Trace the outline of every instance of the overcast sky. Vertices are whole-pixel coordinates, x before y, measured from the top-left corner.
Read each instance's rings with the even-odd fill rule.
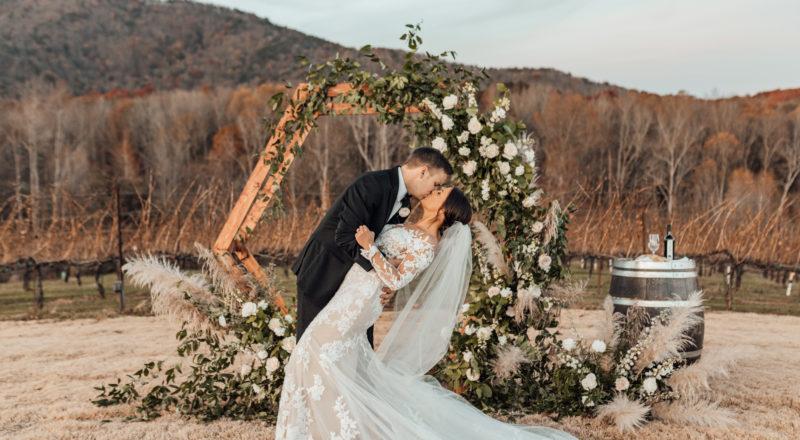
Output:
[[[459,61],[483,66],[500,67],[551,67],[593,80],[664,94],[683,90],[700,97],[751,93],[779,88],[800,87],[800,0],[393,0],[203,0],[210,3],[232,7],[267,18],[272,22],[351,47],[366,45],[400,48],[404,24],[422,22],[424,48],[432,52],[455,49]]]

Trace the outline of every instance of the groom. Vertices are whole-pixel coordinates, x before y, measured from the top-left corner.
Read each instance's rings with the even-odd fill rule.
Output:
[[[358,264],[367,271],[373,270],[371,263],[358,252],[359,247],[355,240],[356,229],[361,225],[366,225],[369,229],[378,233],[388,224],[402,223],[409,214],[409,196],[421,199],[427,196],[434,188],[447,182],[453,172],[451,165],[437,149],[422,147],[414,150],[402,166],[384,170],[365,173],[349,186],[328,211],[306,243],[292,269],[297,276],[297,337],[298,341],[310,323],[332,298],[353,264]],[[370,345],[374,347],[373,336],[374,326],[366,331]],[[381,296],[384,305],[392,295],[388,293]]]

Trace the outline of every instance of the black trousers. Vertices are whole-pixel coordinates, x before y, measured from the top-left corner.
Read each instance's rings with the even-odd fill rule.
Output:
[[[330,252],[317,242],[308,244],[303,251],[304,255],[298,260],[303,262],[299,267],[293,267],[297,276],[297,341],[317,315],[330,301],[338,290],[348,272],[354,263],[350,261],[343,261],[341,257]],[[367,337],[370,344],[374,349],[374,325],[367,330]]]

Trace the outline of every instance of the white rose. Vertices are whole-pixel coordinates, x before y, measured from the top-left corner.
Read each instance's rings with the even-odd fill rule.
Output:
[[[481,123],[478,120],[475,116],[473,116],[468,123],[467,127],[470,133],[475,134],[476,134],[481,131],[482,127]]]
[[[594,340],[591,345],[591,349],[595,352],[597,353],[601,353],[605,352],[606,348],[606,345],[604,341],[600,340]]]
[[[512,142],[507,142],[504,146],[503,157],[504,157],[509,160],[513,159],[518,154],[518,150],[516,145]]]
[[[250,316],[254,315],[257,313],[258,307],[255,303],[251,302],[247,302],[242,305],[241,313],[242,317],[246,318]]]
[[[473,175],[477,168],[477,163],[473,160],[471,160],[463,164],[462,169],[465,175],[469,176]]]
[[[261,350],[257,352],[256,355],[260,360],[263,360],[267,358],[269,354],[268,353],[268,352],[264,350]]]
[[[496,107],[493,112],[492,115],[496,120],[499,120],[505,118],[506,114],[505,110],[504,109],[500,107]]]
[[[268,305],[267,301],[263,300],[261,300],[257,305],[257,307],[263,310],[266,310],[268,306]]]
[[[548,255],[547,254],[543,254],[541,255],[540,255],[538,260],[538,264],[541,269],[546,272],[549,271],[552,262],[552,258]]]
[[[443,138],[437,136],[432,142],[432,147],[437,150],[441,152],[445,151],[447,147],[446,143]]]
[[[525,170],[523,165],[518,165],[515,170],[515,174],[516,176],[520,176],[524,174]]]
[[[220,315],[218,319],[218,321],[219,325],[223,327],[227,327],[227,322],[224,315]]]
[[[501,293],[501,289],[500,288],[496,286],[493,286],[489,288],[487,293],[489,297],[493,297]]]
[[[528,288],[528,292],[535,298],[537,298],[541,297],[541,292],[542,294],[541,288],[540,286],[533,284]]]
[[[281,321],[277,318],[273,318],[269,321],[268,326],[268,328],[274,332],[277,336],[283,336],[285,333],[285,329],[282,325]]]
[[[535,202],[535,197],[534,199],[533,195],[529,195],[524,199],[522,203],[525,208],[529,208],[533,206],[534,206]]]
[[[471,381],[478,381],[480,377],[480,375],[479,371],[473,371],[472,369],[468,369],[466,372],[467,379]]]
[[[510,171],[510,166],[508,162],[502,161],[498,163],[498,168],[502,175],[507,175]]]
[[[484,152],[484,156],[487,158],[491,159],[497,157],[499,154],[499,148],[496,144],[492,143],[485,147]]]
[[[544,226],[543,222],[539,221],[537,221],[532,225],[532,229],[533,233],[539,233],[543,230]]]
[[[506,310],[506,316],[511,317],[513,317],[517,314],[516,313],[513,306],[509,306]]]
[[[524,154],[524,159],[528,165],[529,163],[532,167],[535,161],[535,154],[534,150],[530,149],[526,149],[523,154]]]
[[[244,364],[246,365],[242,365],[240,372],[242,376],[246,376],[249,375],[252,370],[252,367],[248,364]]]
[[[652,394],[657,391],[658,386],[657,383],[656,379],[652,377],[648,377],[643,381],[642,386],[645,392],[649,394]]]
[[[279,360],[275,357],[270,357],[266,362],[266,370],[268,374],[270,374],[275,371],[279,368],[280,364]]]
[[[501,336],[499,336],[498,339],[500,345],[505,345],[507,342],[507,336],[503,335]]]
[[[285,315],[284,319],[286,322],[291,324],[293,322],[294,318],[290,315],[286,314],[288,315]]]
[[[470,324],[471,325],[467,325],[465,329],[465,334],[467,335],[471,335],[475,333],[477,328]]]
[[[507,288],[503,288],[500,292],[501,297],[506,298],[510,297],[512,295],[512,291],[510,288],[506,287]]]
[[[291,353],[296,345],[296,340],[295,336],[290,336],[281,340],[281,346],[286,352]]]
[[[615,382],[615,389],[618,391],[624,391],[628,389],[630,385],[629,380],[625,377],[618,377]]]
[[[573,350],[576,346],[576,342],[573,338],[567,338],[562,341],[562,346],[564,350],[569,351]]]
[[[460,149],[459,147],[458,153],[462,156],[469,156],[470,152],[470,149],[467,147],[461,147]]]
[[[473,355],[471,351],[466,351],[462,353],[462,356],[465,362],[469,363],[473,358]]]
[[[448,131],[452,129],[454,125],[453,121],[450,117],[446,115],[442,115],[441,120],[443,130]]]
[[[490,327],[482,327],[477,330],[476,335],[477,336],[479,340],[484,341],[488,340],[491,336],[494,330]]]
[[[462,131],[462,133],[457,136],[457,139],[459,143],[463,143],[467,141],[468,140],[469,132],[465,130],[466,131]]]
[[[596,376],[592,373],[588,373],[582,381],[581,379],[581,384],[584,389],[588,391],[590,391],[597,387],[597,383]]]
[[[458,99],[456,95],[452,94],[443,98],[442,105],[445,110],[448,110],[453,108],[457,105]]]

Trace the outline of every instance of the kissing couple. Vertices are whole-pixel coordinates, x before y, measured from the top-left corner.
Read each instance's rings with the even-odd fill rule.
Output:
[[[472,267],[471,205],[464,192],[448,183],[454,170],[442,153],[434,148],[416,148],[400,167],[363,174],[340,195],[310,237],[292,268],[297,277],[297,344],[286,364],[275,435],[276,440],[435,439],[575,439],[570,434],[550,428],[504,423],[486,415],[456,393],[451,392],[426,373],[442,359],[446,352],[469,286]],[[396,317],[376,352],[373,340],[374,323],[394,296]],[[412,196],[420,202],[411,216],[410,200]]]

